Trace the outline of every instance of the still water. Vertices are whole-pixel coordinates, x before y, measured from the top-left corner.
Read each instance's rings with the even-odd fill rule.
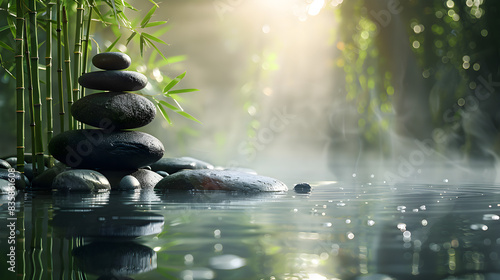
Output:
[[[292,190],[287,193],[250,195],[218,192],[174,193],[146,192],[115,192],[104,194],[52,194],[30,193],[18,196],[17,213],[16,270],[27,279],[118,279],[111,276],[126,276],[136,279],[354,279],[370,280],[395,279],[500,279],[500,187],[492,185],[460,185],[444,183],[439,185],[412,184],[384,185],[326,182],[314,184],[312,193],[300,194]],[[7,260],[9,228],[3,225],[0,229],[1,268],[0,279],[15,279],[16,275],[8,271]],[[0,219],[7,225],[8,207],[4,202],[1,207]]]

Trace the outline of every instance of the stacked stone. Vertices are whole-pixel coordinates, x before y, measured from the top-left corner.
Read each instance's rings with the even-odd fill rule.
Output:
[[[88,95],[76,101],[71,108],[71,113],[76,120],[97,128],[66,131],[53,138],[49,145],[49,152],[58,160],[73,168],[84,168],[98,170],[104,174],[108,171],[119,171],[123,175],[133,174],[143,167],[151,164],[162,158],[164,151],[163,144],[156,138],[146,133],[128,130],[145,126],[153,120],[156,114],[156,109],[153,103],[143,96],[130,92],[143,89],[147,84],[147,77],[137,72],[123,70],[130,66],[131,60],[128,55],[116,52],[109,52],[95,55],[92,62],[95,67],[103,70],[83,74],[78,80],[81,85],[86,88],[105,91]],[[158,180],[162,178],[159,174]]]

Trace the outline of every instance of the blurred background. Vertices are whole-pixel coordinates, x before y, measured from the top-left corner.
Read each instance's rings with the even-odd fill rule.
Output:
[[[170,45],[158,47],[173,63],[155,66],[162,58],[147,51],[141,59],[137,45],[118,42],[115,48],[129,54],[134,63],[131,70],[147,73],[151,84],[143,93],[154,94],[160,90],[154,84],[188,71],[179,88],[197,88],[201,91],[180,95],[178,100],[185,111],[200,120],[201,125],[172,112],[172,126],[158,114],[156,120],[141,130],[152,134],[164,142],[167,157],[190,156],[211,162],[219,166],[252,168],[261,174],[279,178],[289,185],[303,181],[336,180],[358,180],[378,182],[419,181],[496,181],[500,121],[499,98],[500,81],[499,62],[500,34],[496,31],[500,25],[500,2],[492,0],[436,0],[424,1],[402,0],[164,0],[151,21],[168,20],[168,32],[157,26],[157,34]],[[0,140],[0,155],[15,154],[15,85],[8,76],[2,74],[2,92],[0,98],[0,121],[3,131]],[[104,46],[109,46],[123,29],[105,27],[96,24],[92,31],[94,40]],[[147,1],[130,1],[139,11],[125,11],[129,18],[136,14],[145,15],[153,4]]]

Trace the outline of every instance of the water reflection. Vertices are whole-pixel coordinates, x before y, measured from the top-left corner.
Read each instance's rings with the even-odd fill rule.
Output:
[[[427,185],[405,184],[391,185],[326,183],[315,184],[311,193],[302,194],[291,191],[285,194],[245,195],[221,192],[162,193],[111,193],[106,196],[77,194],[71,196],[30,194],[19,198],[19,217],[23,217],[25,248],[24,272],[27,277],[45,279],[62,278],[111,279],[127,277],[138,279],[352,279],[360,280],[379,279],[494,279],[500,272],[500,191],[496,185]],[[0,249],[6,250],[7,243],[1,242]],[[0,234],[5,235],[5,228],[0,228]]]

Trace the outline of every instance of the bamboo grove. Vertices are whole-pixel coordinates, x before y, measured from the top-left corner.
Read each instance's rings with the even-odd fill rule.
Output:
[[[83,125],[74,119],[69,112],[73,102],[84,96],[86,91],[78,84],[78,76],[91,70],[88,61],[91,52],[113,51],[119,43],[126,46],[132,42],[137,43],[140,55],[144,56],[144,50],[150,47],[153,51],[148,60],[159,65],[164,65],[182,60],[178,57],[166,57],[157,45],[167,45],[158,37],[168,30],[168,26],[161,27],[168,21],[150,21],[159,5],[151,0],[146,4],[153,6],[145,15],[128,3],[121,0],[0,0],[0,11],[6,13],[6,24],[0,27],[0,31],[3,36],[10,30],[11,40],[0,40],[0,61],[2,69],[15,81],[16,110],[16,122],[17,170],[24,173],[25,152],[30,149],[34,176],[43,172],[45,166],[53,166],[53,159],[48,155],[47,146],[53,135],[68,130],[83,128]],[[167,108],[189,119],[197,121],[194,117],[185,112],[176,100],[176,94],[193,91],[197,89],[170,90],[186,75],[184,73],[173,79],[166,77],[162,84],[153,85],[157,89],[164,89],[160,95],[168,100],[160,100],[151,95],[143,94],[154,102],[165,120],[172,123],[165,110]],[[107,38],[112,37],[104,50],[100,47],[104,45],[95,34],[99,26],[101,31],[107,28],[112,31],[106,34]],[[125,11],[140,13],[143,17],[141,21],[128,19]],[[31,147],[25,146],[27,136],[31,138]],[[14,58],[13,62],[8,60],[6,54]],[[145,32],[151,28],[157,33]],[[156,59],[157,54],[161,57],[160,62]],[[29,129],[24,126],[29,122]],[[43,126],[41,118],[45,118]]]

